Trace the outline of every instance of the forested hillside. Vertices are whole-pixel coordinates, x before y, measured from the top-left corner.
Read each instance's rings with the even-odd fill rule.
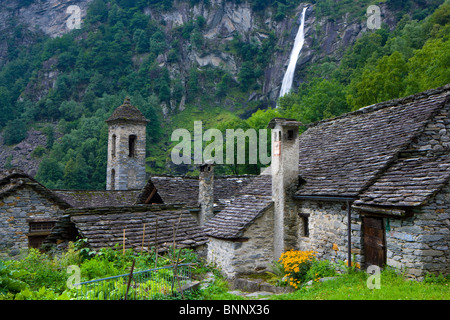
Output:
[[[13,150],[14,146],[26,138],[29,129],[45,133],[46,143],[33,149],[30,157],[40,163],[36,178],[50,188],[105,189],[107,127],[104,121],[127,95],[151,122],[147,128],[147,171],[153,173],[195,173],[195,166],[174,167],[170,162],[171,132],[176,128],[193,129],[193,120],[203,120],[203,128],[264,128],[273,116],[296,118],[305,124],[353,110],[378,102],[411,94],[450,83],[450,2],[441,0],[333,1],[310,1],[304,56],[300,57],[296,74],[295,91],[279,100],[279,108],[275,108],[276,95],[298,25],[301,0],[262,1],[164,0],[94,0],[89,2],[81,27],[56,37],[28,28],[20,19],[8,19],[0,39],[0,127],[5,150]],[[374,3],[382,7],[387,23],[382,20],[381,29],[370,30],[365,27],[367,6]],[[259,165],[224,166],[217,167],[219,173],[258,173]],[[357,35],[345,44],[339,26],[359,26]],[[330,34],[329,26],[335,26],[340,46],[336,49],[323,45]],[[225,15],[239,17],[229,22],[234,27],[225,31],[226,23],[218,22],[218,9]],[[36,1],[22,1],[12,12],[32,7]],[[4,168],[15,166],[14,158],[9,155],[3,163]]]

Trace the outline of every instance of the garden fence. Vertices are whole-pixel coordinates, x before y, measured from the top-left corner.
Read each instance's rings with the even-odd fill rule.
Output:
[[[165,299],[176,294],[177,292],[181,292],[193,284],[191,277],[192,273],[193,264],[185,263],[187,264],[180,264],[175,267],[173,265],[141,271],[133,272],[134,263],[129,274],[124,274],[116,276],[88,281],[75,284],[77,300],[144,300]]]

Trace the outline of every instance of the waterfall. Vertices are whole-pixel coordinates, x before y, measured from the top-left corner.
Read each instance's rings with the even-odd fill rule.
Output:
[[[301,23],[297,33],[292,51],[290,57],[289,63],[285,74],[283,79],[279,97],[281,97],[288,93],[291,89],[296,66],[298,58],[304,43],[304,23],[305,19],[306,7],[304,7],[302,12]]]

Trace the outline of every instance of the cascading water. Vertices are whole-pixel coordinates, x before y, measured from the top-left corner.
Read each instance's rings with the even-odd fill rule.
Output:
[[[281,97],[288,93],[291,89],[297,61],[304,43],[304,24],[306,11],[307,7],[304,7],[302,12],[301,23],[299,28],[295,39],[293,48],[291,52],[289,63],[285,74],[283,79],[279,97]]]

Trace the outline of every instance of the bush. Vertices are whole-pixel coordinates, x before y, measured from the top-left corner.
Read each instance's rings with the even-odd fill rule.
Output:
[[[307,273],[306,278],[308,280],[313,280],[317,282],[320,278],[335,276],[337,273],[333,265],[330,261],[326,260],[321,261],[315,260],[314,260],[310,268]]]
[[[297,289],[301,283],[307,281],[307,275],[313,263],[316,253],[315,251],[299,251],[291,250],[282,254],[279,259],[279,262],[283,265],[289,285]]]
[[[25,259],[11,262],[9,266],[12,270],[17,270],[21,272],[18,279],[30,286],[30,290],[37,290],[43,287],[49,287],[54,288],[55,292],[62,292],[65,288],[66,281],[68,277],[64,268],[61,268],[57,260],[53,260],[45,254],[41,253],[36,249],[30,249],[28,254]]]
[[[23,121],[19,119],[15,119],[8,122],[5,128],[3,133],[4,143],[7,145],[13,145],[18,143],[25,139],[27,135],[27,130],[26,125]]]
[[[18,279],[21,276],[25,275],[25,270],[12,270],[1,261],[0,262],[0,295],[5,295],[9,292],[16,292],[25,289],[28,285],[24,282]]]

